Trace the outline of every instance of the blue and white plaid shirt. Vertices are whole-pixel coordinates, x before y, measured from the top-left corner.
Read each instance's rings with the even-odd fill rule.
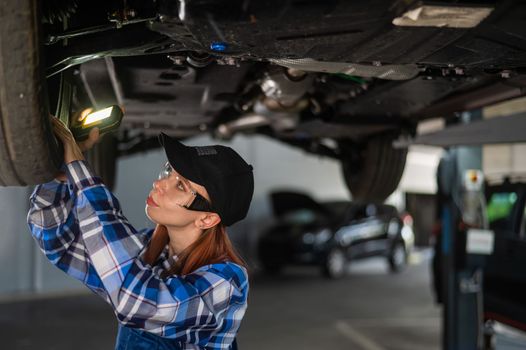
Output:
[[[124,216],[117,199],[94,173],[86,161],[73,161],[66,166],[67,183],[56,180],[36,186],[30,198],[30,208],[27,220],[33,236],[49,260],[59,268],[80,281],[97,294],[104,298],[113,308],[120,322],[128,327],[139,328],[160,336],[180,341],[183,349],[228,349],[231,345],[247,308],[248,278],[246,268],[230,262],[220,263],[204,266],[185,276],[160,277],[162,273],[175,261],[164,253],[155,266],[150,266],[143,261],[142,256],[154,230],[152,229],[137,231]]]

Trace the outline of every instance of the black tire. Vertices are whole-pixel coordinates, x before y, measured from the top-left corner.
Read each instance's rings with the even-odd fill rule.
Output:
[[[322,274],[326,277],[332,279],[339,279],[345,276],[347,272],[348,261],[344,251],[339,247],[334,247],[329,250],[326,256],[322,265]]]
[[[354,200],[373,201],[383,202],[397,187],[403,174],[407,153],[407,149],[393,149],[392,144],[394,139],[394,135],[383,135],[372,138],[364,145],[360,145],[341,142],[340,148],[344,157],[341,161],[344,180]]]
[[[114,134],[109,133],[102,136],[100,141],[91,149],[86,152],[86,159],[93,169],[96,174],[101,177],[106,186],[111,190],[114,190],[116,178],[116,164],[118,156],[118,139]]]
[[[404,242],[402,241],[396,241],[392,247],[388,257],[388,261],[389,267],[391,273],[397,273],[401,271],[406,267],[407,263],[407,259],[408,257]]]
[[[49,112],[43,62],[40,35],[40,20],[38,2],[33,0],[5,0],[0,7],[0,186],[18,186],[31,185],[50,181],[57,172],[63,160],[59,145],[53,134],[49,120]]]

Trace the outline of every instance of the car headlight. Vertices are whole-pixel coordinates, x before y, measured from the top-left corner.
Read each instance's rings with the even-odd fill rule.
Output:
[[[398,232],[400,227],[398,222],[395,220],[391,220],[388,225],[388,227],[387,231],[389,236],[395,236]]]

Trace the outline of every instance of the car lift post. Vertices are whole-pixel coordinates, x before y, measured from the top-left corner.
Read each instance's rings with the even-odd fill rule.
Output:
[[[444,199],[441,210],[442,232],[442,244],[441,248],[442,262],[444,306],[443,311],[443,337],[442,348],[449,350],[459,350],[482,349],[483,344],[482,323],[482,273],[480,261],[467,257],[466,250],[466,235],[459,226],[464,214],[461,210],[466,209],[463,203],[466,189],[462,186],[464,175],[468,169],[481,169],[482,152],[480,147],[456,147],[448,150],[442,160],[437,173],[439,188]],[[482,196],[482,191],[477,194]]]

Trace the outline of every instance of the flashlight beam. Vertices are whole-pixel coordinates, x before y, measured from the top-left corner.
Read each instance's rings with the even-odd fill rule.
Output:
[[[88,126],[95,123],[107,118],[111,116],[111,114],[113,107],[109,107],[104,109],[91,113],[87,116],[86,117],[83,122],[83,126]]]

